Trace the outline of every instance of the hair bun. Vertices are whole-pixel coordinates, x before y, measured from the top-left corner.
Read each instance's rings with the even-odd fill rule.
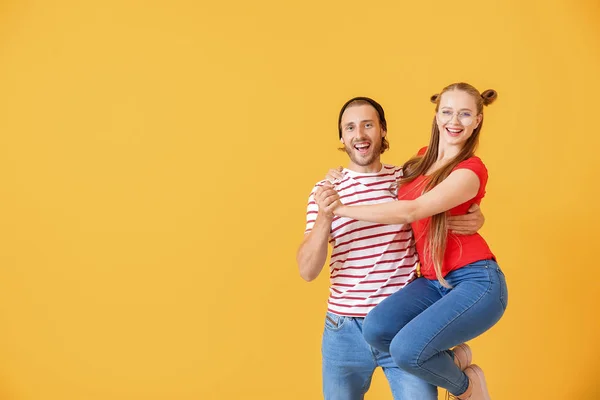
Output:
[[[430,97],[430,101],[435,104],[437,104],[437,102],[440,96],[439,94],[435,94]]]
[[[484,91],[481,95],[483,102],[484,105],[487,106],[494,102],[497,98],[498,95],[496,91],[492,89],[489,89]]]

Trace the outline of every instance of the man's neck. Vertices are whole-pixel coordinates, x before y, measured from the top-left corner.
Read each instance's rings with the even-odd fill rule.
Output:
[[[378,159],[372,163],[364,166],[358,165],[352,162],[350,162],[347,168],[349,170],[359,173],[375,173],[380,172],[382,168],[382,164],[380,160]]]

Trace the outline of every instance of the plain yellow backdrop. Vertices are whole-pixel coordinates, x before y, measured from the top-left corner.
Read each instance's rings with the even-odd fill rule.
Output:
[[[499,93],[498,102],[488,108],[479,153],[490,171],[483,232],[508,277],[510,295],[508,311],[497,326],[472,342],[476,362],[485,369],[493,399],[598,399],[600,364],[597,269],[600,95],[600,6],[597,1],[325,1],[188,1],[79,0],[29,1],[3,0],[0,11],[0,400],[321,399],[320,348],[328,281],[325,273],[309,285],[298,276],[294,253],[303,235],[306,201],[311,188],[330,168],[347,162],[344,154],[337,151],[337,112],[346,99],[363,94],[379,100],[387,111],[391,149],[383,158],[386,163],[399,164],[427,143],[433,110],[428,98],[448,83],[465,80],[482,90],[494,87]],[[392,399],[384,377],[379,372],[366,399]]]

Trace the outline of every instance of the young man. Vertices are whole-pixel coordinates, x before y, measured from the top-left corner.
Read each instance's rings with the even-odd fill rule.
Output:
[[[380,352],[368,345],[362,335],[362,322],[369,311],[385,298],[400,289],[414,278],[417,272],[418,256],[415,249],[412,231],[409,225],[387,225],[370,223],[332,216],[331,206],[335,197],[328,188],[334,187],[344,204],[371,204],[396,200],[396,183],[402,176],[401,168],[381,163],[380,156],[389,146],[386,138],[387,125],[383,108],[371,98],[357,97],[348,101],[341,109],[338,122],[339,138],[350,159],[348,166],[332,184],[324,180],[316,184],[309,198],[305,236],[296,256],[301,277],[308,281],[315,279],[322,270],[327,260],[328,242],[333,246],[329,267],[330,275],[330,292],[322,342],[323,393],[326,400],[362,400],[369,388],[373,373],[378,366],[382,368],[396,400],[430,400],[437,399],[437,388],[397,367],[389,354]],[[483,225],[483,216],[475,206],[468,215],[449,218],[449,228],[457,234],[473,234]]]

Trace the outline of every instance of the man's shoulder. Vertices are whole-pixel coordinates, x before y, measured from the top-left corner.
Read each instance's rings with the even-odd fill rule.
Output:
[[[403,174],[402,171],[402,166],[398,166],[389,164],[383,164],[383,168],[382,172],[387,172],[387,174],[394,174],[397,178],[401,178]]]
[[[313,190],[315,190],[319,187],[324,185],[325,184],[330,184],[330,182],[328,180],[324,179],[320,181],[319,181],[314,185]]]
[[[318,181],[313,187],[311,191],[311,195],[313,195],[319,187],[320,187],[327,183],[331,183],[328,180],[324,179],[325,180]]]

